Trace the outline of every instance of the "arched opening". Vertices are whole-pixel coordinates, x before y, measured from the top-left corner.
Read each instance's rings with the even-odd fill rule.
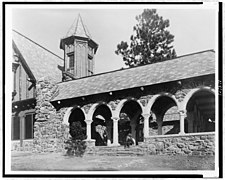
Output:
[[[142,112],[141,106],[135,101],[134,100],[130,100],[126,102],[125,103],[122,108],[119,115],[120,118],[118,126],[119,134],[119,144],[124,145],[126,138],[129,133],[131,133],[133,139],[134,137],[136,144],[137,146],[138,144],[138,142],[142,142],[143,140],[143,117],[141,116]]]
[[[149,128],[149,132],[150,136],[155,135],[161,135],[174,134],[178,134],[180,130],[180,126],[178,109],[177,105],[173,98],[163,95],[157,98],[151,108],[152,115],[150,118]]]
[[[79,122],[84,132],[86,132],[86,124],[84,120],[85,120],[85,116],[83,112],[80,108],[77,107],[71,110],[71,114],[70,114],[68,122],[69,122],[70,130],[71,130],[71,125],[72,127],[73,122]],[[71,131],[70,132],[71,135]]]
[[[96,146],[105,146],[111,144],[113,140],[113,124],[111,119],[112,115],[111,111],[107,105],[103,104],[100,104],[95,110],[92,117],[93,121],[91,125],[91,138],[96,140],[95,143]]]
[[[194,93],[190,99],[189,100],[186,106],[187,114],[185,126],[185,132],[187,133],[206,132],[210,132],[215,131],[215,97],[214,93],[208,90],[206,90],[202,89]]]

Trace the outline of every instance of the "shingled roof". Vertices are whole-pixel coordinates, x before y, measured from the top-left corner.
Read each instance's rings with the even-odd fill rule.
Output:
[[[25,36],[14,30],[13,31],[13,42],[14,50],[16,49],[17,52],[25,62],[24,62],[27,66],[27,68],[34,78],[37,80],[43,77],[44,76],[48,76],[50,77],[57,82],[60,82],[62,79],[62,72],[58,69],[58,65],[63,66],[63,59],[51,52],[35,42],[31,40]]]
[[[108,92],[121,90],[131,88],[144,86],[173,81],[183,79],[200,76],[207,75],[215,73],[215,54],[213,50],[206,51],[183,56],[175,59],[153,64],[146,65],[132,68],[105,73],[83,78],[71,81],[59,83],[59,94],[51,101],[55,101],[67,99]]]

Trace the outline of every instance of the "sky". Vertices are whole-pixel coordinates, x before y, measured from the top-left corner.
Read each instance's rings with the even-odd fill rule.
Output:
[[[15,7],[12,11],[12,28],[63,58],[63,50],[59,49],[60,39],[64,37],[73,23],[77,18],[79,13],[81,15],[83,22],[87,27],[91,35],[93,40],[99,44],[99,47],[95,57],[95,74],[119,69],[125,66],[121,56],[115,54],[116,47],[121,41],[125,41],[129,42],[130,37],[133,33],[133,27],[137,22],[134,17],[141,14],[145,8],[152,8],[153,6],[139,5],[139,6],[102,6],[84,6],[70,5],[69,7],[65,6],[51,6],[51,8],[35,5],[31,8],[20,5],[19,8]],[[199,5],[195,7],[181,5],[164,7],[166,6],[154,6],[157,9],[157,13],[165,19],[169,19],[170,23],[168,30],[175,36],[173,44],[177,54],[179,56],[215,48],[216,35],[217,29],[216,12],[215,8],[206,8]]]

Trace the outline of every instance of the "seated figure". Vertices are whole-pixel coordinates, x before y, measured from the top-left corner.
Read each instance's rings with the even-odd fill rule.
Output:
[[[128,147],[128,149],[131,145],[135,145],[135,141],[133,137],[132,139],[132,135],[129,133],[126,138],[125,145],[124,143],[124,148]]]

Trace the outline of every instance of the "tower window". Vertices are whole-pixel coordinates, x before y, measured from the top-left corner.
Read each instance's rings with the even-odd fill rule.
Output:
[[[93,63],[92,59],[89,59],[88,57],[88,75],[93,75]]]
[[[69,55],[69,68],[72,69],[74,68],[74,55]]]

